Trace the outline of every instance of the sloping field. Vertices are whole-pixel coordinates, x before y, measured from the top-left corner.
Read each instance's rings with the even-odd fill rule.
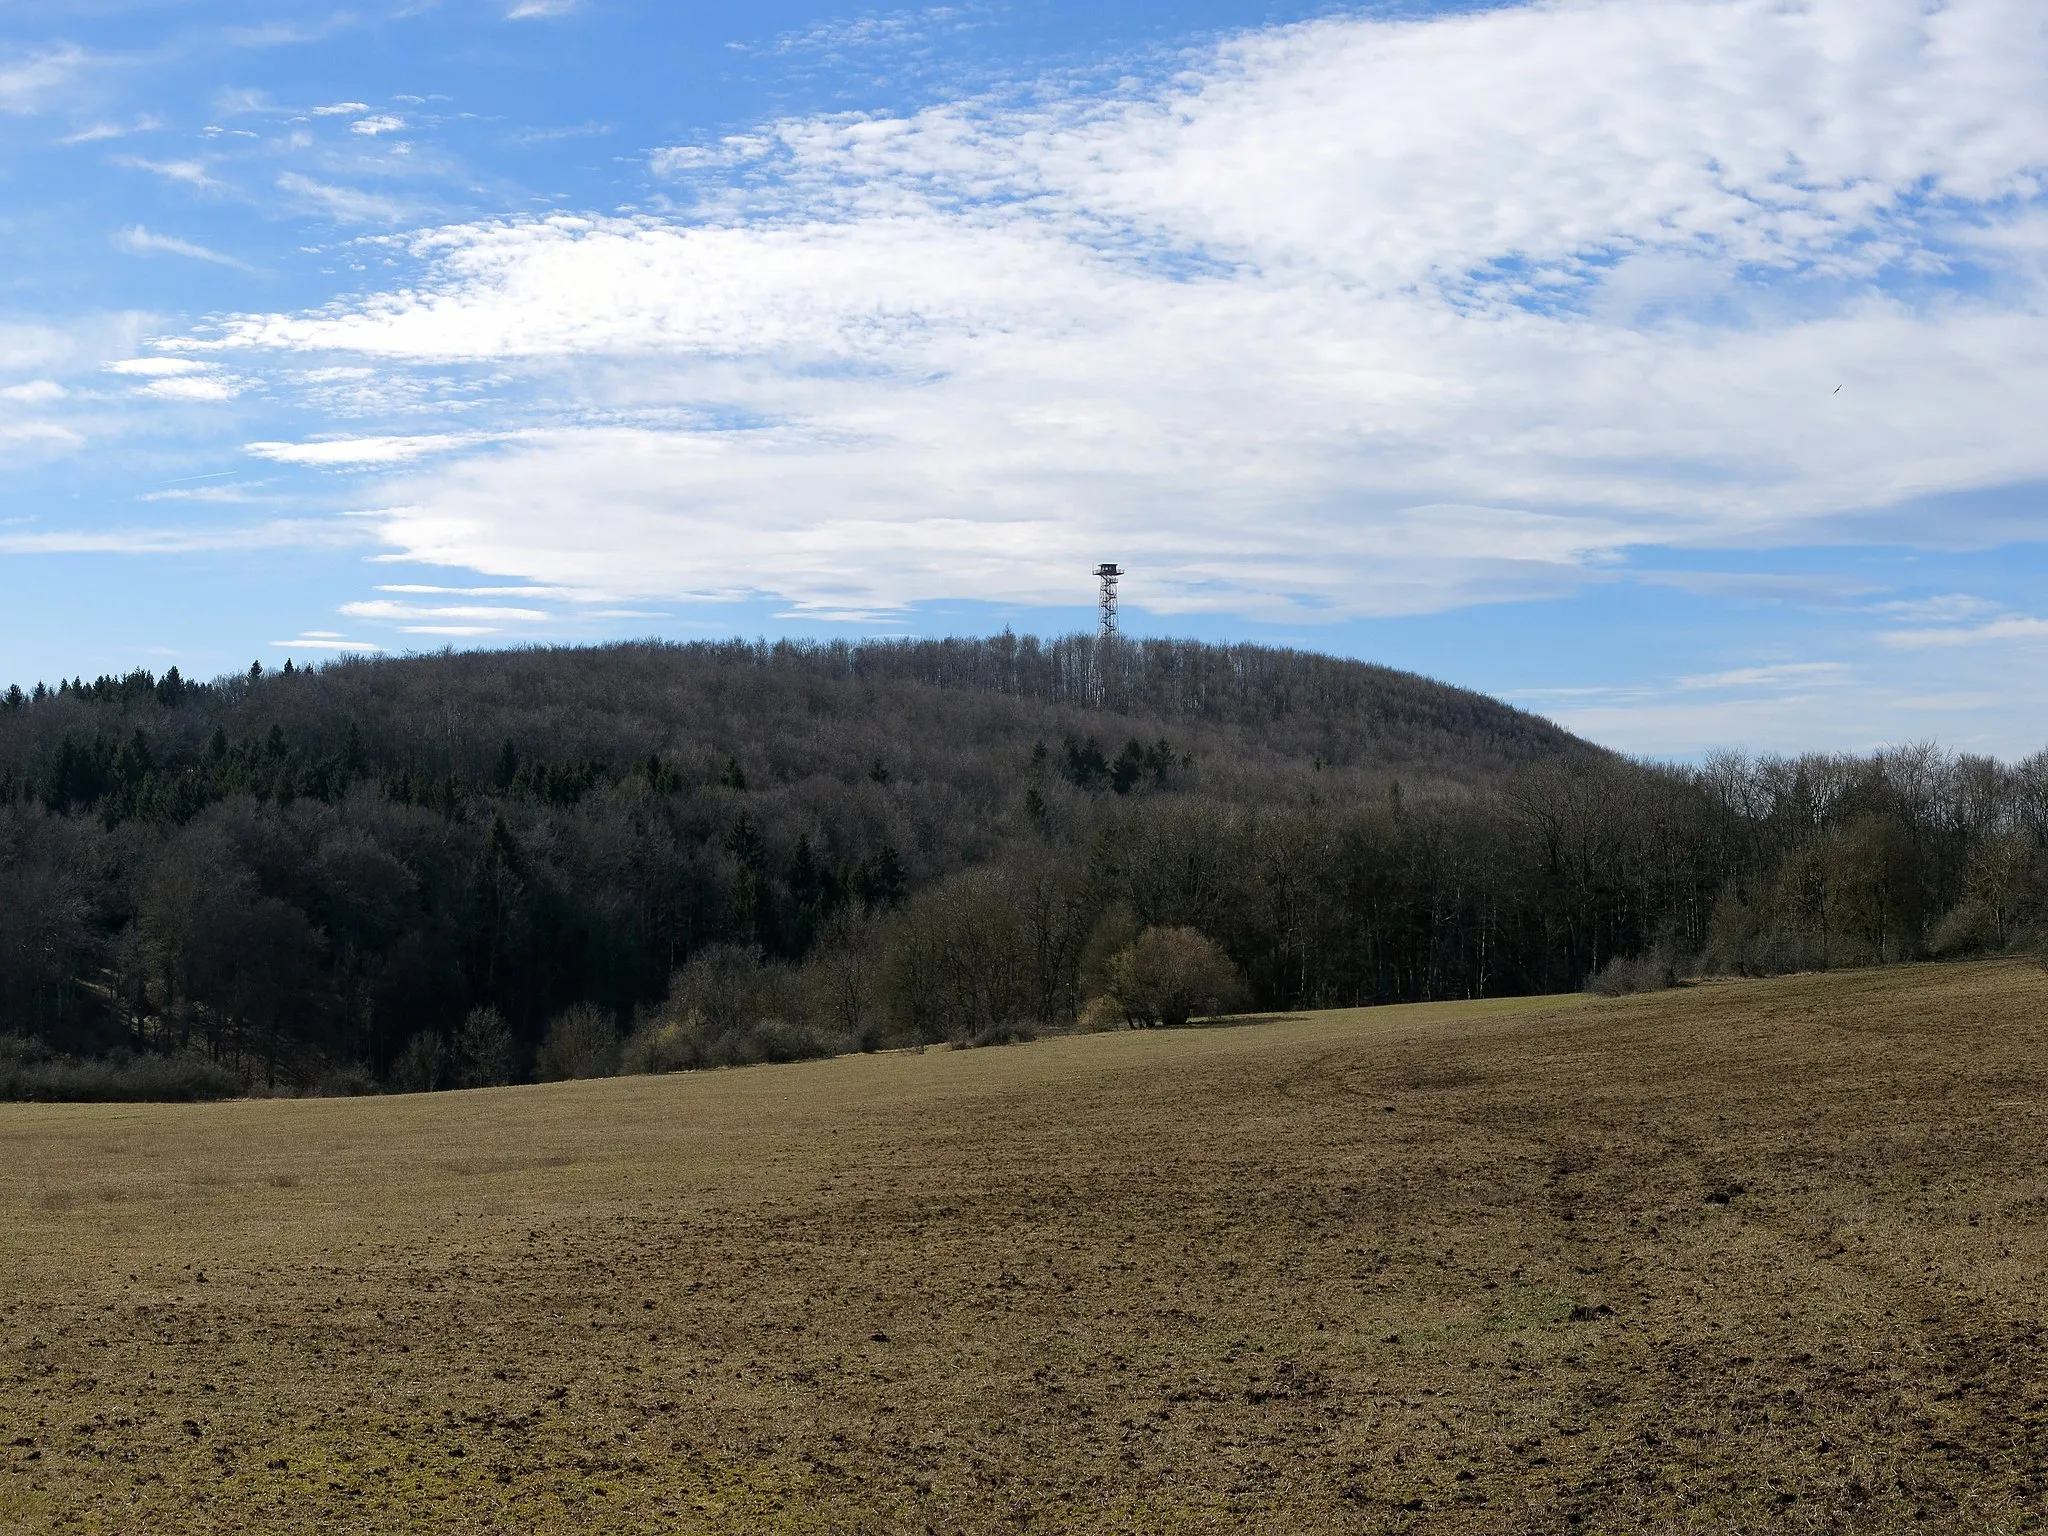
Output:
[[[1646,999],[1374,1009],[1183,1033],[1094,1036],[1009,1048],[410,1098],[183,1107],[0,1107],[0,1529],[97,1531],[1844,1530],[2038,1528],[2047,1484],[2048,975],[2013,963],[1721,984]]]

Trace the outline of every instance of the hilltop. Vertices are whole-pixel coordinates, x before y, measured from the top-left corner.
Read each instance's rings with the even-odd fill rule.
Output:
[[[1131,741],[1172,744],[1183,784],[1261,795],[1298,782],[1301,768],[1330,772],[1338,794],[1359,775],[1472,784],[1536,758],[1596,750],[1547,721],[1483,695],[1382,666],[1295,650],[1173,641],[1121,642],[1106,650],[1091,636],[1042,641],[1005,634],[994,638],[854,643],[627,644],[343,659],[319,668],[195,683],[145,672],[63,684],[0,713],[0,799],[31,795],[75,809],[138,791],[142,774],[204,773],[213,736],[290,759],[300,789],[320,798],[343,780],[452,780],[466,792],[510,787],[507,767],[580,775],[585,788],[623,777],[656,756],[686,778],[720,783],[735,764],[754,790],[780,790],[822,778],[853,785],[879,765],[898,786],[1015,786],[1035,745],[1093,742],[1110,759]],[[139,729],[148,757],[113,760]],[[82,756],[64,777],[64,740]]]

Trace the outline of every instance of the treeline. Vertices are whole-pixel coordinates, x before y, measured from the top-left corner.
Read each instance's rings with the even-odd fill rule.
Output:
[[[1149,956],[1214,954],[1235,1005],[1288,1008],[1645,984],[1688,967],[1757,971],[1883,961],[2021,944],[2044,917],[2048,770],[1916,749],[1863,758],[1718,759],[1695,771],[1627,762],[1484,697],[1363,664],[1264,648],[1005,637],[854,645],[649,645],[360,660],[199,683],[145,672],[0,694],[0,1032],[17,1036],[15,1082],[120,1081],[80,1062],[203,1062],[247,1084],[342,1091],[772,1059],[915,1040],[997,1039],[1104,1015]]]

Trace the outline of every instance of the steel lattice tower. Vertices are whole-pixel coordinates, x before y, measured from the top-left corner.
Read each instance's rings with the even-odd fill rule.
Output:
[[[1104,641],[1115,640],[1118,635],[1118,579],[1124,572],[1115,563],[1102,563],[1095,570],[1100,583],[1099,618],[1099,638]]]

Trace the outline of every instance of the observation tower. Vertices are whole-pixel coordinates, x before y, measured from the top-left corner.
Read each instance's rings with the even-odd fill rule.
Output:
[[[1098,639],[1111,642],[1118,637],[1118,579],[1125,572],[1115,563],[1102,563],[1094,570],[1100,584]]]

